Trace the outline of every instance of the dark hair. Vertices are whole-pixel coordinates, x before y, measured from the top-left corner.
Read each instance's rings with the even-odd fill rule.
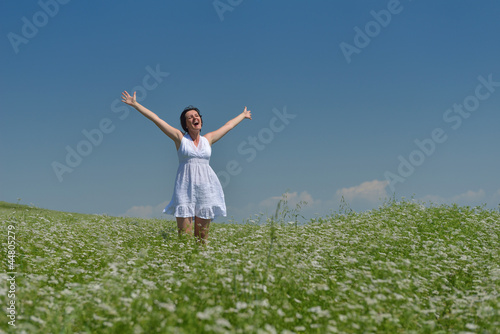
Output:
[[[203,125],[203,121],[202,116],[200,113],[199,109],[191,105],[190,105],[186,107],[181,114],[180,119],[181,125],[183,129],[187,134],[188,130],[186,123],[186,118],[185,116],[187,112],[191,110],[195,110],[198,114],[201,120],[201,124]]]

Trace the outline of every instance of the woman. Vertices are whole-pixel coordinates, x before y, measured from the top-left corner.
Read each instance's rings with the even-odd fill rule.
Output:
[[[208,231],[211,220],[219,216],[226,216],[226,209],[222,187],[215,173],[208,163],[211,155],[211,146],[242,121],[247,118],[251,120],[251,111],[245,107],[244,111],[217,130],[201,136],[202,123],[202,117],[198,109],[191,106],[185,108],[180,117],[181,123],[184,133],[165,122],[154,113],[143,106],[136,101],[136,91],[132,97],[128,92],[124,90],[121,101],[133,107],[146,117],[152,121],[170,138],[174,141],[179,156],[179,165],[172,200],[162,212],[176,216],[179,235],[183,233],[192,234],[192,222],[194,217],[195,227],[194,235],[204,243],[208,237]]]

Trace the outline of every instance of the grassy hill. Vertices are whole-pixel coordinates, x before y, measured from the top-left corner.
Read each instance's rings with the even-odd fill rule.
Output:
[[[0,202],[0,224],[4,232],[1,240],[3,269],[0,292],[3,313],[0,324],[0,332],[31,333],[407,333],[500,333],[500,215],[497,211],[457,206],[423,206],[417,202],[389,202],[379,209],[363,213],[345,212],[314,220],[305,225],[289,224],[286,207],[264,224],[212,224],[208,246],[202,246],[191,238],[178,238],[175,223],[163,220],[127,218],[59,212]],[[8,258],[8,232],[15,233],[14,258]],[[9,324],[7,305],[15,300],[15,328]],[[11,271],[15,272],[15,297],[9,296]],[[9,260],[16,266],[8,270]]]

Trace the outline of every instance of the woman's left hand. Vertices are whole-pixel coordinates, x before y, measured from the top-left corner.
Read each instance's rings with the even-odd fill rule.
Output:
[[[246,109],[248,108],[245,105],[245,108],[243,112],[243,113],[245,117],[246,118],[251,120],[252,119],[251,115],[251,111]]]

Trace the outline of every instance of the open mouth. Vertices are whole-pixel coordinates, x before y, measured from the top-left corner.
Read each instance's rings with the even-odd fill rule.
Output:
[[[194,125],[196,126],[199,125],[199,121],[194,121],[193,124]]]

